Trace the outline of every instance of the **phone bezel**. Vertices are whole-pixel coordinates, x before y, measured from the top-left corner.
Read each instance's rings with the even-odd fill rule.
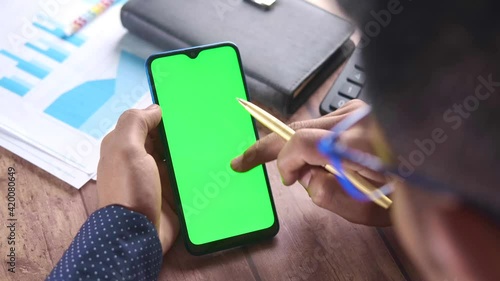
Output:
[[[263,170],[274,217],[274,224],[268,228],[252,232],[199,245],[192,243],[189,237],[182,207],[176,179],[165,130],[163,124],[163,119],[159,126],[160,135],[165,149],[165,157],[172,189],[175,201],[180,224],[180,228],[185,244],[187,250],[194,255],[202,255],[243,245],[252,243],[273,237],[279,232],[279,223],[271,187],[265,165],[260,166]],[[195,60],[199,53],[210,49],[222,47],[230,47],[234,49],[237,57],[245,92],[246,99],[249,99],[248,91],[240,54],[236,45],[231,42],[222,42],[214,44],[205,45],[164,52],[152,55],[146,60],[146,70],[151,94],[153,102],[161,106],[158,101],[156,89],[154,83],[151,67],[152,62],[156,59],[176,55],[183,54]],[[252,124],[256,139],[259,139],[258,133],[255,121],[252,117]],[[191,57],[192,52],[196,52],[195,58]]]

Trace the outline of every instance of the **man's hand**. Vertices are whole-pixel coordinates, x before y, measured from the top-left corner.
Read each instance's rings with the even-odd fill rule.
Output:
[[[174,206],[165,164],[162,160],[162,147],[156,129],[161,119],[161,109],[155,104],[143,110],[129,110],[123,113],[119,119],[115,129],[102,140],[98,174],[97,186],[98,194],[98,208],[114,204],[120,205],[147,216],[154,224],[158,232],[164,253],[171,247],[179,231],[179,224],[177,216],[174,211]]]
[[[277,159],[277,163],[284,185],[290,185],[298,181],[305,187],[312,200],[316,205],[334,212],[352,222],[361,224],[383,226],[391,224],[388,211],[371,202],[361,202],[354,199],[341,187],[334,176],[326,171],[322,166],[329,163],[327,159],[318,152],[316,147],[319,140],[330,133],[331,128],[353,111],[366,104],[362,101],[354,100],[332,113],[320,118],[291,124],[296,133],[287,143],[274,133],[268,135],[258,141],[244,152],[244,154],[234,159],[231,164],[234,171],[244,172],[264,163]],[[347,131],[341,138],[344,143],[351,144],[366,143],[369,137],[362,127],[360,129]],[[380,182],[380,175],[374,174],[352,164],[347,167],[374,182]]]

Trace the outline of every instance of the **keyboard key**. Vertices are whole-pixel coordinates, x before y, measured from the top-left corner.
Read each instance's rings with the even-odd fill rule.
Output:
[[[348,82],[347,82],[343,84],[339,91],[340,94],[346,97],[353,99],[357,98],[361,90],[361,88],[360,87]]]
[[[363,71],[366,70],[364,66],[362,65],[364,64],[357,63],[353,65],[355,66],[354,67],[359,70]]]
[[[333,110],[335,110],[341,107],[349,101],[350,100],[346,98],[341,96],[336,93],[331,93],[333,94],[333,98],[330,104],[330,108]]]
[[[365,84],[366,78],[365,73],[357,69],[353,69],[347,78],[350,81],[361,86]]]
[[[356,61],[354,62],[354,66],[355,68],[363,71],[366,70],[364,63],[360,54],[358,54],[357,57]]]

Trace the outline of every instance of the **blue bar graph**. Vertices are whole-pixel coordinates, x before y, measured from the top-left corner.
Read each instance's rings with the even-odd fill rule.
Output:
[[[25,46],[38,52],[58,62],[62,62],[68,57],[68,53],[58,48],[50,47],[50,45],[47,49],[43,49],[31,43],[27,42],[26,44],[25,42]]]
[[[22,97],[28,93],[32,86],[18,78],[14,77],[10,78],[4,77],[0,79],[0,87],[2,87]]]
[[[77,129],[111,98],[114,93],[115,85],[115,79],[109,79],[105,80],[97,80],[86,82],[63,94],[48,107],[44,112],[53,117]]]
[[[66,36],[63,29],[61,27],[51,28],[48,27],[37,22],[34,22],[33,25],[41,30],[42,30],[53,35],[66,41],[74,45],[75,46],[79,47],[84,44],[85,40],[85,39],[80,36],[76,34],[70,36]]]
[[[51,70],[50,67],[46,66],[39,62],[35,60],[31,60],[29,63],[34,67],[36,67],[40,69],[40,71],[44,70],[46,74],[45,75],[43,78],[50,73]]]
[[[18,63],[16,66],[20,69],[38,78],[42,79],[46,77],[50,72],[50,70],[48,67],[44,66],[40,63],[33,61],[29,62],[7,51],[3,50],[0,49],[0,54],[17,61]]]
[[[101,139],[115,123],[126,107],[133,107],[142,97],[141,92],[148,92],[148,84],[145,70],[144,69],[145,60],[122,50],[117,71],[113,95],[89,118],[79,127],[81,131],[97,139]],[[110,125],[104,125],[103,120],[108,120]],[[105,95],[104,91],[101,95]]]

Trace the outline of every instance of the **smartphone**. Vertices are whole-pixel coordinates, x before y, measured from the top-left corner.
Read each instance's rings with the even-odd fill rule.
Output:
[[[233,172],[229,162],[256,141],[258,136],[254,122],[251,117],[238,102],[237,98],[249,100],[239,51],[233,43],[226,42],[157,54],[148,58],[146,65],[153,101],[162,107],[162,121],[160,125],[160,133],[163,139],[173,192],[181,225],[181,231],[188,251],[195,255],[205,254],[273,237],[279,231],[279,223],[265,166],[261,165],[245,173]]]

